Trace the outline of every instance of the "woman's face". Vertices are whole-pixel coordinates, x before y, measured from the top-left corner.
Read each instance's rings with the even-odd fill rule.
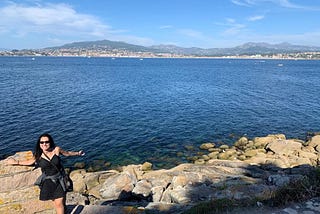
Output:
[[[45,137],[41,137],[40,140],[40,148],[44,151],[48,151],[50,147],[50,143],[49,138],[44,136]]]

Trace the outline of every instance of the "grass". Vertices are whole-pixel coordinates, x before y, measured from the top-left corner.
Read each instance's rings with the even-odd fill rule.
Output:
[[[272,207],[282,207],[290,203],[295,202],[303,202],[311,198],[320,196],[320,168],[318,167],[309,174],[307,175],[303,179],[289,183],[289,184],[278,189],[269,199],[262,201],[261,200],[262,204]],[[194,206],[190,209],[183,213],[186,214],[215,214],[232,212],[233,209],[241,207],[244,208],[253,207],[257,205],[258,199],[256,199],[241,201],[229,199],[218,199],[206,202],[202,202]]]
[[[314,197],[320,196],[320,168],[318,167],[309,174],[305,176],[304,175],[304,179],[289,183],[289,184],[277,190],[273,196],[267,201],[266,201],[268,205],[277,207],[286,205],[287,204],[293,202],[302,202]]]
[[[218,199],[208,202],[203,202],[196,205],[190,209],[183,213],[186,214],[211,214],[226,213],[231,212],[235,208],[244,207],[248,207],[252,206],[257,202],[253,200],[251,201],[240,201],[229,199]]]

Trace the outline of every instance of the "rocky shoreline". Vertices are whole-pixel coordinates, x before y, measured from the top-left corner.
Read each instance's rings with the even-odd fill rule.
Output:
[[[170,169],[152,170],[152,163],[125,166],[118,170],[110,170],[94,172],[89,172],[84,169],[73,170],[70,174],[74,184],[74,192],[67,194],[67,203],[72,210],[81,209],[75,213],[86,213],[87,207],[97,210],[93,213],[105,213],[107,209],[119,209],[117,213],[146,213],[181,213],[197,203],[219,199],[230,199],[239,201],[246,200],[254,200],[259,203],[272,197],[276,191],[290,183],[305,179],[305,176],[317,167],[320,161],[320,135],[315,135],[304,141],[293,139],[288,139],[282,134],[263,136],[251,140],[245,137],[240,138],[233,146],[222,145],[218,147],[213,143],[206,143],[201,145],[202,152],[196,156],[192,157],[193,163],[184,163]],[[51,202],[40,202],[38,198],[39,190],[33,183],[40,174],[40,169],[33,170],[33,167],[21,166],[9,166],[4,164],[6,160],[0,160],[0,213],[48,213],[52,212]],[[21,159],[29,159],[32,155],[31,150],[15,154],[15,158]]]

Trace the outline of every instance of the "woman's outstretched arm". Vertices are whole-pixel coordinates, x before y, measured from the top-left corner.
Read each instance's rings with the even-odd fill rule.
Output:
[[[77,151],[66,151],[62,149],[59,147],[57,147],[58,153],[63,155],[66,156],[82,156],[86,153],[83,152],[83,150]]]
[[[35,164],[35,160],[34,158],[26,160],[22,160],[22,161],[15,159],[11,157],[12,158],[8,158],[6,161],[7,164],[10,165],[18,165],[29,166]]]

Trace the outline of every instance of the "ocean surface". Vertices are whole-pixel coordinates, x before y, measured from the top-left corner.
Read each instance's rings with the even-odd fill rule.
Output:
[[[186,152],[185,145],[197,147],[204,142],[222,142],[228,144],[235,142],[238,137],[245,135],[250,138],[283,132],[288,138],[304,139],[307,132],[320,131],[320,61],[292,60],[195,59],[158,59],[118,58],[44,57],[0,57],[0,159],[19,151],[33,150],[38,136],[48,131],[54,138],[56,144],[67,150],[84,150],[87,154],[83,157],[70,157],[65,161],[70,165],[78,161],[84,161],[88,163],[106,161],[114,165],[135,164],[149,161],[160,167],[168,167],[187,161],[184,155],[176,154]]]

